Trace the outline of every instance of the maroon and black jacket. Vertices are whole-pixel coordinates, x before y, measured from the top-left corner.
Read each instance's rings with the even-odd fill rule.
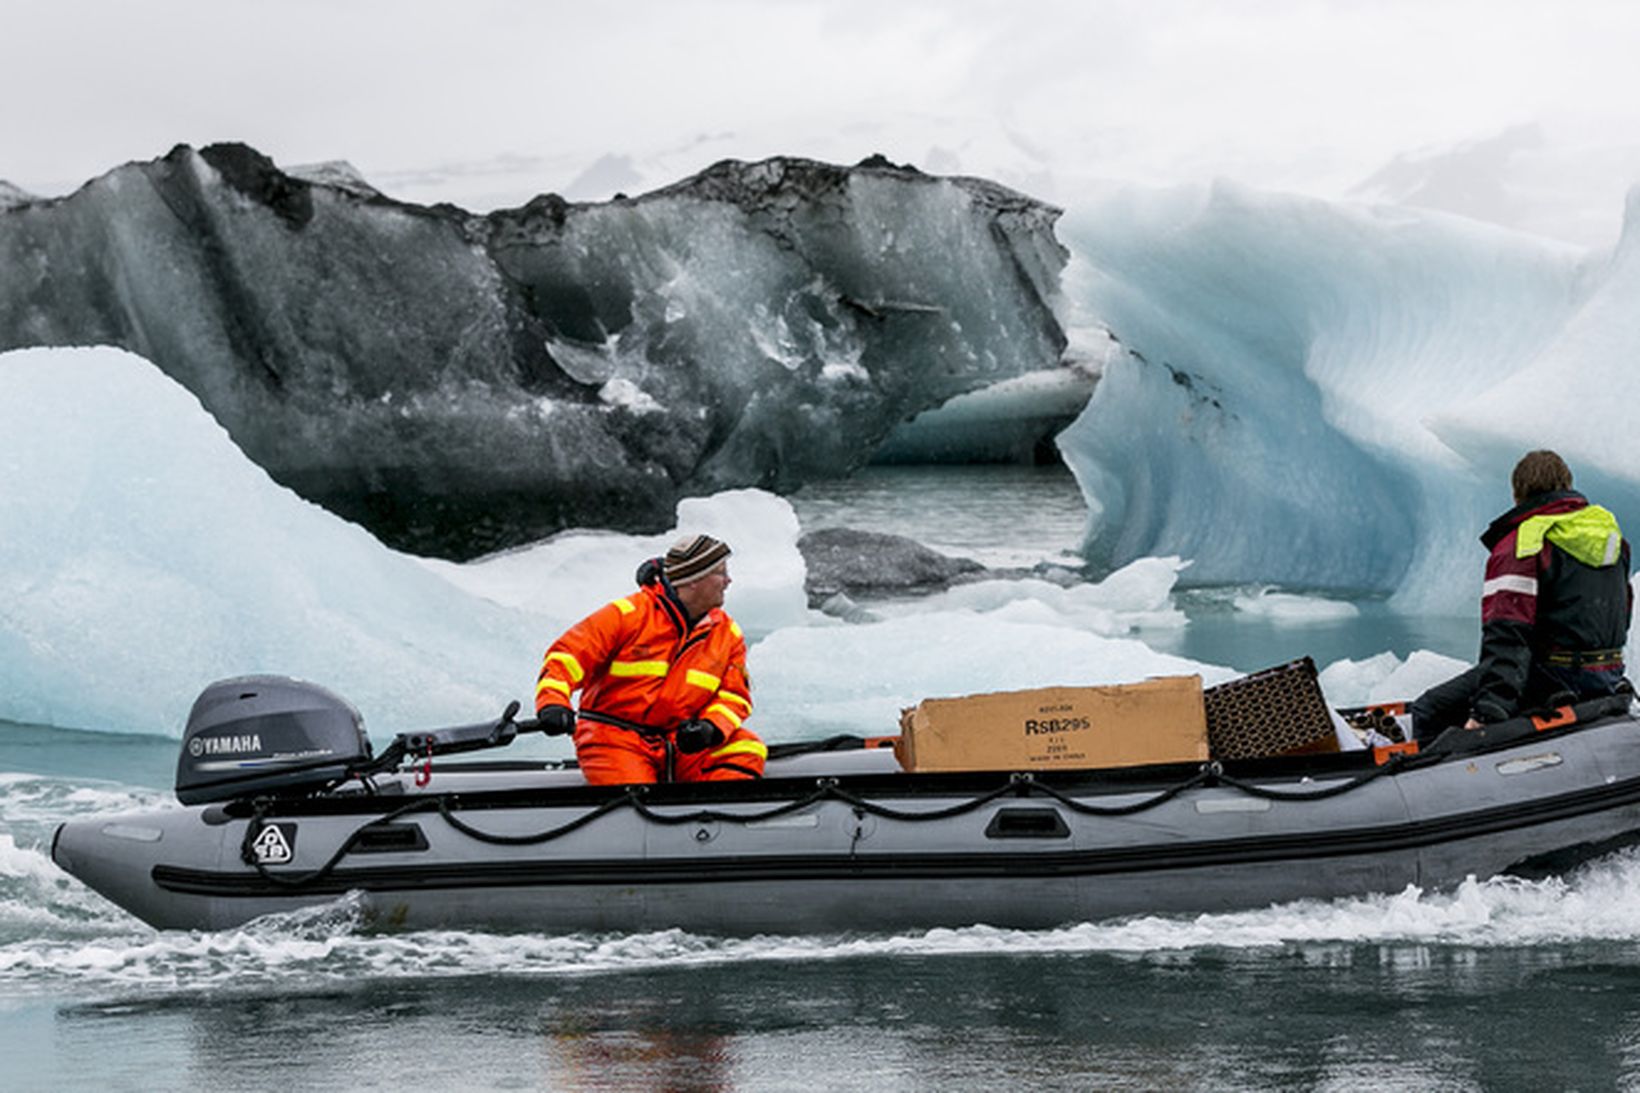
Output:
[[[1538,553],[1522,558],[1516,556],[1518,527],[1531,516],[1577,511],[1589,503],[1579,492],[1568,490],[1536,495],[1494,520],[1480,540],[1490,550],[1482,599],[1482,637],[1479,686],[1473,704],[1474,716],[1489,724],[1518,714],[1537,660],[1540,671],[1549,654],[1621,650],[1626,641],[1632,609],[1629,543],[1623,541],[1617,565],[1597,567],[1586,565],[1545,539]],[[1608,661],[1584,670],[1623,673],[1622,661]]]

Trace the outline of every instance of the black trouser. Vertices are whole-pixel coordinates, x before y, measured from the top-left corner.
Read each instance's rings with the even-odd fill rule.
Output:
[[[1628,688],[1621,665],[1598,668],[1574,668],[1553,666],[1533,661],[1517,711],[1526,711],[1566,704],[1572,701],[1615,694]],[[1471,715],[1472,704],[1481,683],[1481,668],[1476,666],[1445,682],[1427,690],[1409,705],[1414,738],[1422,744],[1431,741],[1447,728],[1464,724]]]

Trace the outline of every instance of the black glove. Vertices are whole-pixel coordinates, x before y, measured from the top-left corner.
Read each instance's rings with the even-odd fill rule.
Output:
[[[698,719],[692,719],[681,723],[675,731],[674,742],[679,753],[686,754],[694,754],[723,743],[724,735],[718,727],[709,721]]]
[[[553,704],[543,708],[537,712],[537,722],[542,732],[550,736],[564,735],[572,733],[576,724],[576,714],[569,706]]]

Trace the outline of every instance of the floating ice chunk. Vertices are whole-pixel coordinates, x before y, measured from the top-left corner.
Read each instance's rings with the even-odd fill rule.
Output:
[[[1309,623],[1332,622],[1360,616],[1359,608],[1348,602],[1325,597],[1281,592],[1265,586],[1255,590],[1236,595],[1232,602],[1235,610],[1247,615],[1291,625]]]
[[[53,349],[0,354],[0,718],[73,727],[177,733],[195,695],[210,680],[257,671],[293,675],[334,686],[356,703],[377,733],[485,717],[528,688],[544,621],[463,594],[364,532],[281,488],[243,455],[191,394],[142,359],[114,349]]]
[[[1138,559],[1110,574],[1097,584],[1077,586],[1070,592],[1115,612],[1146,613],[1175,612],[1170,597],[1179,575],[1193,563],[1177,556]]]
[[[1344,659],[1329,665],[1319,673],[1320,686],[1331,704],[1340,707],[1360,706],[1377,703],[1413,700],[1430,687],[1446,681],[1468,669],[1470,665],[1463,661],[1427,650],[1417,650],[1404,661],[1389,651],[1360,661]]]
[[[569,624],[634,588],[634,573],[645,560],[661,556],[680,535],[703,533],[725,540],[734,552],[729,561],[731,580],[724,606],[753,641],[778,627],[808,624],[812,619],[803,590],[805,565],[796,545],[800,527],[787,501],[761,490],[744,489],[679,502],[676,528],[656,536],[635,536],[599,531],[571,531],[534,545],[465,564],[422,558],[420,563],[471,594],[499,604]],[[543,648],[557,633],[541,634]]]
[[[900,712],[925,698],[1060,685],[1098,685],[1136,681],[1150,676],[1200,674],[1208,685],[1235,677],[1233,670],[1159,653],[1132,639],[1107,637],[1059,624],[1001,619],[992,614],[958,610],[943,610],[871,624],[783,629],[752,649],[749,671],[756,684],[758,732],[773,740],[808,738],[842,732],[875,735],[896,734]]]
[[[1368,701],[1379,702],[1415,699],[1427,689],[1444,682],[1465,671],[1472,665],[1468,662],[1427,650],[1418,650],[1411,654],[1404,663],[1372,690]]]
[[[1063,586],[1037,578],[981,581],[956,587],[914,603],[884,604],[876,608],[882,615],[898,616],[959,610],[988,614],[1002,620],[1083,630],[1107,636],[1123,635],[1139,628],[1176,628],[1186,624],[1185,614],[1172,603],[1171,594],[1179,573],[1190,564],[1176,557],[1139,559],[1095,584],[1079,583]]]
[[[734,551],[729,563],[732,582],[726,596],[726,608],[753,639],[781,627],[806,625],[812,619],[803,586],[806,568],[797,544],[801,529],[788,501],[762,490],[745,489],[722,492],[708,497],[686,499],[678,504],[678,527],[680,532],[702,532],[725,540]]]
[[[1342,659],[1326,666],[1318,673],[1319,683],[1330,704],[1342,708],[1367,705],[1373,701],[1372,696],[1383,681],[1400,668],[1402,660],[1392,652],[1387,651],[1362,660]]]

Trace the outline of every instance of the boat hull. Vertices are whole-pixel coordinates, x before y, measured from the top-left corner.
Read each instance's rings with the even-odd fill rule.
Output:
[[[59,830],[52,852],[60,866],[155,927],[215,930],[355,894],[370,925],[386,929],[444,927],[542,931],[641,931],[671,928],[721,934],[893,931],[978,924],[1033,929],[1128,915],[1229,911],[1282,902],[1445,887],[1514,870],[1564,867],[1631,839],[1640,828],[1640,723],[1632,713],[1557,733],[1531,734],[1512,744],[1377,770],[1366,759],[1208,779],[1186,767],[1113,777],[920,779],[897,773],[887,752],[805,757],[772,764],[770,780],[726,789],[672,787],[641,796],[578,787],[575,773],[441,771],[419,792],[407,776],[388,783],[382,796],[277,803],[259,818],[241,803],[73,820]],[[254,835],[276,829],[290,857],[255,867],[241,855],[252,826]],[[526,840],[580,822],[553,838]]]

